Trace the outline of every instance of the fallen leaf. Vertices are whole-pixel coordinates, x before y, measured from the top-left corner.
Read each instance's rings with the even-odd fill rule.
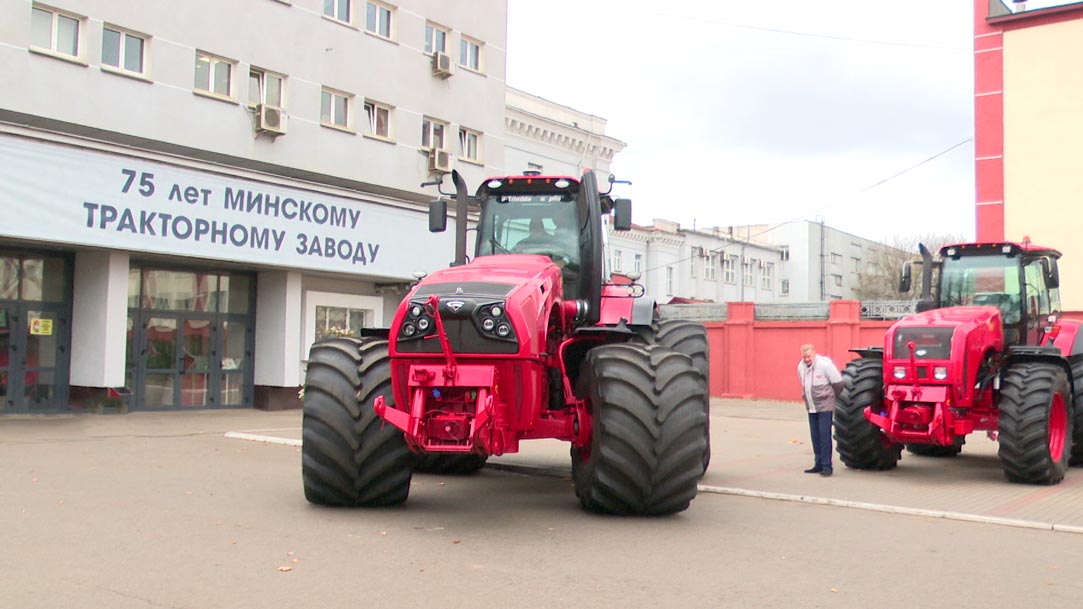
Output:
[[[292,561],[294,564],[299,563],[299,559],[295,558],[293,558]]]
[[[280,566],[276,569],[280,572],[288,572],[293,570],[293,567],[289,566]]]
[[[445,486],[446,484],[445,482],[442,482],[438,483],[438,486]]]
[[[388,534],[388,532],[386,531],[380,531],[379,534],[381,536],[387,536]]]
[[[461,540],[453,540],[452,544],[460,544],[461,542]]]
[[[829,590],[833,593],[837,593],[840,591],[836,588],[832,588]]]

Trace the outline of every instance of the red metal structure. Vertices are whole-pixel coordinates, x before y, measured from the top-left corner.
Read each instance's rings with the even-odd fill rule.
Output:
[[[413,472],[468,473],[481,468],[489,456],[516,452],[524,439],[553,438],[569,442],[576,493],[586,510],[620,514],[670,514],[687,509],[709,460],[707,334],[702,324],[656,318],[656,306],[643,297],[642,285],[609,283],[603,253],[606,217],[617,231],[630,227],[630,202],[599,193],[594,174],[588,171],[580,180],[569,177],[517,176],[489,178],[471,198],[459,173],[452,173],[456,188],[456,259],[451,267],[434,272],[418,282],[400,303],[390,329],[355,338],[333,338],[313,345],[306,377],[302,457],[305,494],[311,502],[334,505],[393,505],[406,501]],[[466,210],[473,204],[479,213],[473,260],[466,260]],[[447,203],[437,200],[430,211],[430,230],[446,229]]]
[[[1079,321],[1060,318],[1058,251],[1026,242],[949,245],[941,248],[937,262],[922,245],[924,289],[918,314],[898,321],[885,333],[884,347],[854,350],[860,357],[850,362],[844,371],[845,389],[840,396],[835,418],[835,434],[841,458],[847,466],[863,469],[888,469],[896,466],[903,447],[917,455],[952,456],[960,452],[968,434],[984,430],[999,437],[999,457],[1006,477],[1011,481],[1050,485],[1061,481],[1069,464],[1083,464],[1083,343]],[[911,276],[909,262],[903,269],[901,289],[908,292]],[[938,277],[935,293],[932,289],[934,271]]]

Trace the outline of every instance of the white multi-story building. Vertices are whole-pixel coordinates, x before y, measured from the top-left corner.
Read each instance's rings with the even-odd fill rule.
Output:
[[[248,0],[233,2],[190,0],[168,6],[140,1],[60,0],[0,0],[0,206],[6,218],[0,225],[0,413],[52,410],[127,396],[129,406],[150,409],[295,405],[309,344],[329,332],[387,325],[413,272],[445,266],[452,256],[453,231],[430,236],[425,211],[436,190],[420,186],[457,167],[472,189],[486,176],[520,172],[536,165],[563,172],[594,165],[602,171],[623,144],[604,135],[604,121],[505,87],[506,0],[449,3],[438,0]]]
[[[660,303],[692,301],[725,302],[739,301],[774,302],[787,298],[788,274],[789,270],[781,249],[764,243],[743,241],[732,237],[723,229],[682,229],[678,223],[656,218],[650,226],[636,226],[628,233],[612,233],[609,238],[609,258],[613,272],[635,277],[645,287],[647,296]]]
[[[818,302],[842,299],[856,299],[861,275],[865,273],[895,272],[895,269],[879,269],[878,265],[883,259],[883,251],[891,247],[878,242],[853,235],[828,226],[821,222],[797,221],[783,224],[728,227],[724,230],[735,238],[764,244],[778,249],[788,269],[786,296],[790,302]]]
[[[611,233],[609,245],[610,261],[614,272],[636,277],[645,287],[648,296],[661,303],[695,301],[718,302],[804,303],[856,298],[860,274],[870,272],[885,272],[877,267],[886,245],[846,233],[817,222],[804,221],[773,225],[754,225],[688,229],[668,220],[654,219],[652,226],[637,226],[629,233]]]

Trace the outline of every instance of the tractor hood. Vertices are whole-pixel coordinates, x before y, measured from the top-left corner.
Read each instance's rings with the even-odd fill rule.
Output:
[[[991,341],[1003,344],[1003,333],[1000,308],[991,306],[965,306],[931,310],[907,317],[894,324],[885,336],[885,351],[891,358],[906,359],[910,357],[908,344],[914,341],[918,359],[949,359],[951,352],[961,353],[970,344],[987,344]]]
[[[438,309],[453,351],[462,354],[538,354],[541,350],[550,308],[561,295],[561,269],[546,256],[522,254],[482,256],[467,264],[438,270],[421,281],[401,304],[392,326],[392,356],[401,353],[440,353],[440,341],[427,340],[437,334],[436,319],[428,308],[434,295],[439,300]]]

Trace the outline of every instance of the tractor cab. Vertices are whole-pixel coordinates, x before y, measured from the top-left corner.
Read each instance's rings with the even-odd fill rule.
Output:
[[[1006,345],[1039,345],[1049,327],[1061,310],[1057,261],[1061,254],[1056,250],[1034,246],[1028,240],[1021,243],[988,243],[948,245],[940,249],[939,261],[933,263],[927,249],[922,247],[925,286],[933,285],[929,278],[934,269],[939,270],[936,293],[923,293],[922,300],[925,309],[967,306],[995,306],[1000,310]],[[899,288],[909,291],[910,263],[905,263]]]

